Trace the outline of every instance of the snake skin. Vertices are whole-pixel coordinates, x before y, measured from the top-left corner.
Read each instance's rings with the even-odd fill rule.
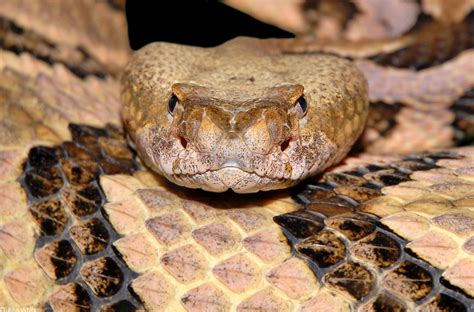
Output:
[[[177,187],[160,178],[147,168],[126,141],[120,122],[119,85],[110,73],[122,65],[102,63],[111,55],[122,52],[93,45],[75,29],[63,29],[70,36],[68,45],[51,35],[44,20],[28,18],[28,9],[18,20],[15,16],[18,1],[1,3],[0,35],[1,40],[0,61],[0,308],[58,311],[161,311],[474,311],[474,172],[474,150],[471,146],[413,153],[408,156],[354,154],[337,167],[292,189],[256,195],[214,194]],[[474,103],[471,84],[465,88],[456,91],[451,99],[436,104],[443,108],[429,114],[405,97],[395,103],[382,99],[370,98],[377,108],[369,117],[372,135],[390,141],[395,147],[404,128],[414,129],[410,137],[419,144],[431,138],[464,143],[472,143]],[[440,58],[441,64],[412,72],[413,76],[442,68],[448,68],[467,55],[462,53]],[[406,68],[384,70],[385,64],[374,68],[388,78],[408,73]],[[77,41],[87,45],[86,58],[77,58]],[[96,14],[106,14],[107,10],[97,9]],[[382,118],[389,113],[394,115],[392,119]],[[65,58],[62,53],[71,53],[71,58]],[[359,152],[368,144],[361,142]],[[436,119],[444,120],[441,128]],[[95,6],[95,1],[83,1]],[[87,18],[79,13],[75,18]]]
[[[34,249],[34,261],[5,272],[4,279],[6,290],[13,299],[24,304],[39,304],[47,293],[47,308],[59,311],[75,309],[132,310],[144,307],[150,310],[178,308],[194,311],[205,309],[220,311],[232,309],[243,311],[258,309],[312,311],[329,304],[330,309],[384,310],[433,309],[444,311],[466,311],[474,306],[468,268],[473,265],[472,239],[474,215],[462,211],[469,207],[473,194],[471,165],[474,160],[474,150],[470,148],[413,155],[396,161],[389,159],[379,163],[326,174],[315,184],[309,184],[294,197],[301,205],[294,203],[284,194],[238,198],[228,202],[199,191],[191,192],[161,183],[151,172],[140,169],[122,134],[113,127],[102,129],[71,124],[72,140],[55,147],[38,146],[30,150],[19,181],[26,194],[27,210],[39,231],[36,239],[32,224],[20,219],[2,225],[0,247],[13,262]]]

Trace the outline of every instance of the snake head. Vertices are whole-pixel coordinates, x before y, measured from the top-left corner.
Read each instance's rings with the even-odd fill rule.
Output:
[[[240,193],[245,193],[289,187],[307,177],[318,173],[343,157],[362,130],[367,112],[367,95],[365,80],[352,64],[336,57],[319,55],[307,56],[283,55],[246,48],[239,39],[218,47],[209,49],[160,43],[149,45],[135,55],[125,71],[122,82],[122,98],[124,102],[123,118],[127,129],[138,153],[147,165],[176,184],[218,192],[230,189]]]

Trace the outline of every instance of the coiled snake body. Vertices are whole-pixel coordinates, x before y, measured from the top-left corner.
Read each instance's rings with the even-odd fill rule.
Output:
[[[315,35],[321,39],[259,40],[241,37],[214,48],[187,47],[169,43],[152,43],[129,58],[127,43],[119,34],[126,27],[122,10],[103,1],[51,2],[46,12],[29,1],[0,1],[0,308],[29,308],[59,311],[113,310],[194,311],[464,311],[474,310],[474,149],[470,146],[452,148],[453,143],[468,144],[474,133],[474,23],[470,1],[458,1],[449,10],[437,1],[390,1],[393,10],[420,10],[418,23],[398,32],[396,38],[353,42],[323,41],[323,36],[355,36],[358,18],[377,25],[377,2],[318,1],[313,13],[327,10],[329,15],[319,16]],[[178,185],[208,190],[216,193],[179,187],[160,178],[160,174]],[[303,181],[299,186],[288,190],[241,194],[289,187]],[[353,25],[343,16],[355,18]]]

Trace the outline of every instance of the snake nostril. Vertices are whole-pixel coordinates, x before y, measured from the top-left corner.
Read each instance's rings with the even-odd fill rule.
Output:
[[[182,146],[182,147],[186,149],[188,143],[186,139],[184,137],[180,136],[179,135],[179,140]]]
[[[286,150],[289,146],[290,140],[288,139],[284,141],[280,146],[282,152]]]

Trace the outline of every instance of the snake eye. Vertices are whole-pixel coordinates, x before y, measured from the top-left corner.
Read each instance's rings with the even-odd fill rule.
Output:
[[[306,99],[305,100],[304,96],[302,96],[295,102],[296,109],[302,118],[305,115],[308,109],[308,107]]]
[[[174,113],[176,108],[179,101],[177,97],[173,94],[170,98],[168,102],[168,111],[172,116]]]

